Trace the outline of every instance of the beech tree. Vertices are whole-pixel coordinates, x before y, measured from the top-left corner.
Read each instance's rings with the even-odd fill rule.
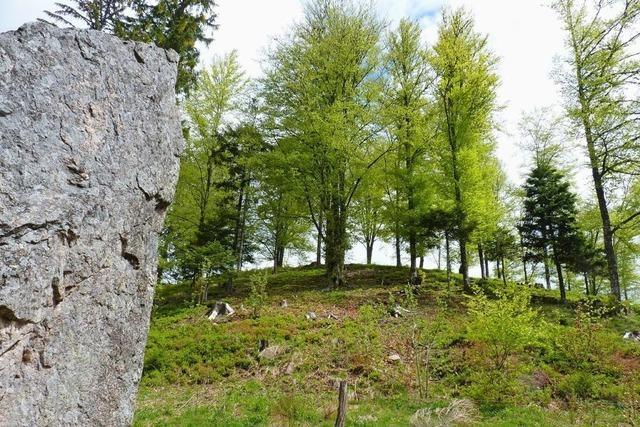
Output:
[[[470,291],[469,268],[467,245],[473,225],[468,214],[474,199],[473,187],[478,188],[483,185],[471,177],[475,168],[481,167],[476,163],[484,161],[491,156],[490,137],[493,127],[492,116],[496,108],[495,93],[499,81],[495,72],[496,59],[488,49],[486,37],[479,34],[474,30],[472,18],[462,9],[452,12],[445,12],[437,41],[433,49],[430,61],[437,77],[434,93],[438,110],[440,137],[440,142],[436,147],[434,154],[446,176],[446,181],[442,185],[447,196],[457,211],[465,214],[457,216],[468,223],[459,224],[458,242],[460,253],[461,272],[463,276],[463,285],[466,291]]]
[[[640,15],[640,0],[593,1],[587,4],[573,0],[559,0],[553,4],[564,24],[567,35],[567,70],[560,78],[568,104],[567,113],[584,141],[588,155],[594,189],[602,224],[602,238],[607,260],[611,295],[620,300],[621,294],[618,261],[615,248],[614,234],[618,226],[640,217],[639,210],[613,224],[611,216],[611,203],[621,182],[640,173],[639,141],[640,137],[638,122],[640,116],[637,97],[633,95],[638,80],[639,70],[637,63],[639,31],[636,24]]]
[[[256,233],[255,237],[262,250],[273,262],[273,272],[276,273],[284,264],[285,253],[287,250],[301,253],[310,248],[307,238],[310,227],[305,200],[298,193],[295,185],[296,177],[291,175],[292,171],[284,167],[288,162],[280,157],[285,155],[276,148],[262,155],[257,166],[259,178],[258,191],[258,205],[256,209],[257,221]]]
[[[426,196],[424,189],[426,183],[425,170],[427,147],[434,137],[433,132],[428,123],[428,113],[429,100],[427,96],[433,81],[433,77],[426,59],[426,51],[421,42],[421,30],[417,22],[402,19],[395,31],[390,32],[387,37],[386,70],[389,76],[388,88],[385,103],[385,109],[389,119],[390,132],[395,146],[397,183],[400,184],[396,196],[406,203],[403,210],[402,221],[402,228],[406,234],[409,248],[411,280],[414,284],[417,279],[418,231],[419,204]]]
[[[281,148],[292,153],[290,166],[298,178],[300,191],[309,202],[311,217],[325,244],[327,273],[335,287],[344,284],[344,260],[348,242],[347,225],[354,196],[362,180],[366,178],[367,170],[374,166],[386,152],[381,140],[377,113],[381,88],[380,76],[380,38],[382,25],[369,9],[346,2],[326,0],[307,5],[303,21],[296,26],[288,38],[280,41],[271,53],[263,92],[267,105],[267,112],[272,118],[274,133],[280,136]]]
[[[351,216],[350,228],[355,239],[364,245],[366,250],[366,263],[371,265],[373,253],[375,243],[385,234],[385,219],[384,215],[385,203],[385,192],[382,184],[384,177],[380,168],[374,168],[369,173],[368,179],[361,183],[359,190],[356,194]]]

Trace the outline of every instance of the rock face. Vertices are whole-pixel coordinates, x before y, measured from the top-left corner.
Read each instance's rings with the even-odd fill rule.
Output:
[[[174,91],[178,55],[149,45],[123,41],[101,32],[59,29],[47,24],[28,24],[13,32],[0,34],[0,426],[68,425],[117,426],[130,424],[141,370],[156,274],[158,235],[177,180],[179,157],[183,144]]]

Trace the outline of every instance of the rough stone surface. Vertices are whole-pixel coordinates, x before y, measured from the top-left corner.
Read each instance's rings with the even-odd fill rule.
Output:
[[[158,234],[177,179],[179,155],[183,144],[174,92],[176,55],[149,45],[123,41],[96,31],[61,29],[45,24],[28,24],[16,31],[0,34],[0,426],[69,425],[116,426],[129,425],[141,371],[156,272]]]

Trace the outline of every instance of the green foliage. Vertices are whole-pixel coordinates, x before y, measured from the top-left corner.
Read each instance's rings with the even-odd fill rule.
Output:
[[[134,13],[117,28],[115,32],[120,37],[154,44],[165,49],[171,49],[179,53],[178,73],[176,83],[176,92],[186,94],[195,86],[197,77],[196,67],[200,57],[200,52],[196,45],[200,43],[206,46],[212,41],[209,33],[218,27],[215,23],[217,16],[214,11],[216,5],[214,0],[160,0],[156,1],[142,0],[130,0]]]
[[[163,246],[167,273],[178,279],[194,279],[200,276],[223,278],[230,289],[234,270],[239,269],[244,262],[251,261],[255,246],[251,220],[253,208],[255,175],[253,171],[255,159],[263,150],[264,142],[256,127],[248,121],[232,126],[232,116],[240,114],[247,109],[242,100],[248,85],[234,51],[227,55],[216,59],[209,68],[200,74],[197,87],[185,104],[188,120],[186,124],[186,146],[182,159],[175,200],[167,214]]]
[[[246,300],[246,304],[251,310],[254,318],[259,318],[261,310],[265,304],[267,297],[266,289],[267,287],[267,275],[266,271],[261,273],[256,273],[250,276],[250,293]]]
[[[640,17],[640,1],[636,0],[583,3],[572,0],[556,0],[553,5],[565,27],[568,49],[565,66],[557,76],[563,87],[567,116],[575,127],[575,136],[583,140],[587,150],[602,229],[602,241],[606,255],[610,290],[616,299],[621,300],[621,284],[614,236],[620,227],[633,222],[640,216],[637,207],[626,212],[616,223],[612,223],[612,212],[626,204],[626,196],[620,197],[620,188],[630,188],[636,183],[639,169],[637,141],[640,135],[636,120],[637,115],[636,100],[627,95],[636,88],[635,80],[638,75],[638,46],[635,42],[638,36],[637,24]]]
[[[469,338],[486,345],[487,355],[491,362],[491,367],[497,371],[502,370],[510,357],[516,353],[521,352],[528,346],[537,344],[540,338],[539,330],[544,324],[540,318],[538,311],[530,307],[530,294],[527,288],[512,285],[504,289],[497,291],[497,298],[492,300],[479,290],[473,296],[469,297],[467,304],[471,317],[467,333]]]
[[[565,287],[562,275],[562,264],[573,261],[578,257],[577,250],[582,249],[578,232],[576,218],[577,213],[576,202],[576,196],[571,190],[564,174],[553,166],[547,163],[542,163],[535,166],[527,178],[524,188],[525,192],[524,211],[519,227],[524,246],[527,251],[524,258],[537,262],[542,261],[547,262],[548,254],[553,252],[553,257],[558,273],[559,285],[562,299],[565,299]]]
[[[125,10],[132,4],[132,0],[70,0],[70,4],[58,2],[54,3],[58,10],[54,11],[45,11],[45,14],[55,22],[69,26],[74,26],[74,24],[80,22],[88,28],[100,31],[112,31],[117,27],[122,24],[125,18]]]
[[[309,212],[326,246],[326,259],[327,271],[335,285],[343,284],[344,255],[349,245],[347,231],[350,209],[359,186],[366,174],[385,153],[378,136],[380,129],[377,118],[381,85],[379,67],[380,61],[379,42],[382,26],[378,18],[366,7],[345,2],[327,0],[308,3],[303,21],[295,27],[289,37],[278,44],[276,49],[271,52],[262,94],[269,123],[274,127],[275,142],[287,161],[287,168],[295,178],[298,189],[297,193],[309,208]]]
[[[493,154],[493,145],[490,141],[493,128],[493,115],[496,108],[496,89],[499,81],[495,71],[496,58],[487,48],[486,38],[475,31],[472,18],[463,9],[452,12],[445,12],[429,62],[438,78],[433,91],[437,108],[437,126],[443,130],[435,141],[431,154],[440,171],[441,179],[438,184],[441,190],[443,208],[459,213],[457,227],[464,289],[469,290],[468,264],[466,244],[483,213],[495,212],[495,189],[500,180],[499,166]]]

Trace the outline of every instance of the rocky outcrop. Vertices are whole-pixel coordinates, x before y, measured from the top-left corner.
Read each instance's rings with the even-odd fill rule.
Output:
[[[141,371],[156,274],[158,235],[177,180],[179,156],[183,143],[174,92],[178,55],[149,45],[123,41],[101,32],[65,29],[37,23],[0,35],[0,425],[93,425],[119,426],[129,424]]]

